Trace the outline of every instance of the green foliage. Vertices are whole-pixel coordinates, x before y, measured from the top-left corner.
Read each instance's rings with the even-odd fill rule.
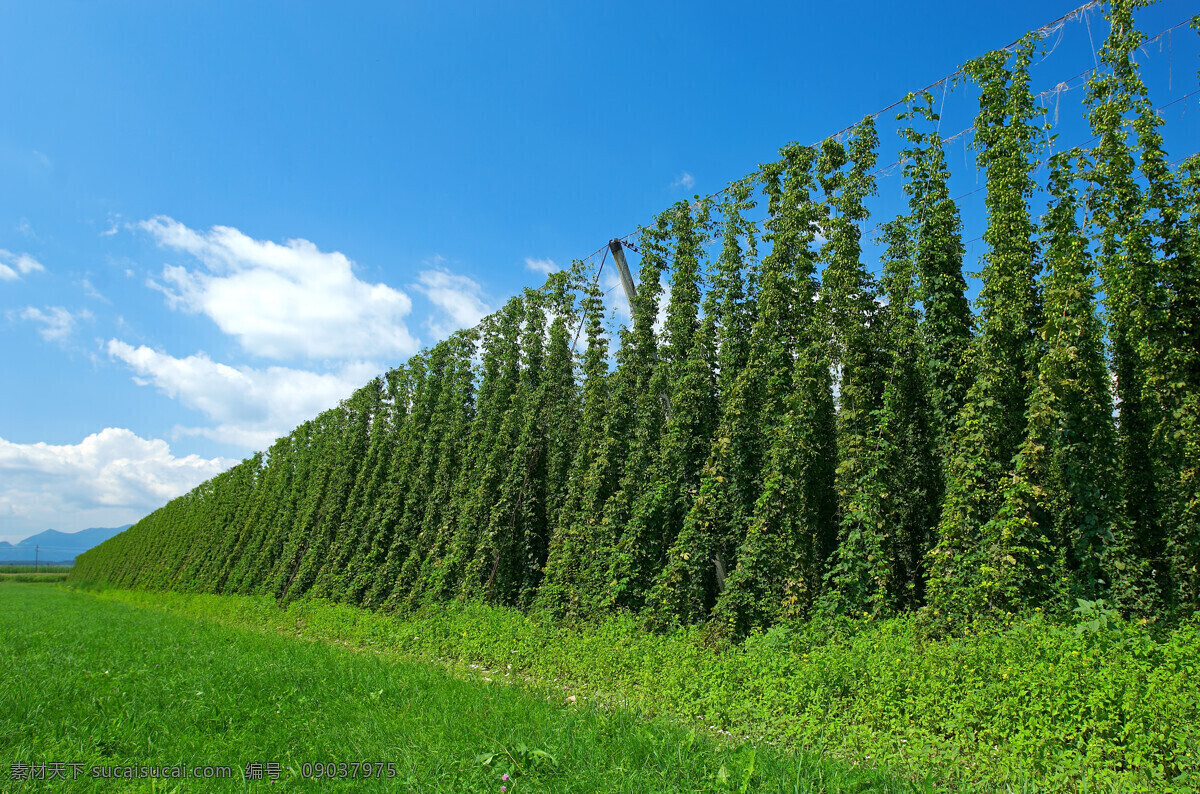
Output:
[[[837,141],[825,142],[819,165],[831,212],[822,253],[827,262],[822,278],[821,299],[828,315],[823,324],[833,332],[831,363],[838,375],[837,460],[836,481],[839,519],[843,535],[863,539],[871,546],[874,539],[864,539],[860,505],[863,494],[871,490],[880,472],[875,460],[879,445],[877,424],[883,404],[884,392],[894,361],[884,330],[888,308],[880,308],[878,287],[862,263],[858,224],[869,217],[863,202],[874,190],[875,150],[878,142],[873,120],[867,119],[854,129],[848,152]],[[883,556],[858,547],[852,551],[841,536],[836,551],[845,563],[850,557],[871,567],[888,564]],[[826,555],[835,550],[833,543],[828,543]],[[849,171],[841,170],[848,159]]]
[[[312,591],[317,597],[343,598],[349,589],[351,560],[370,532],[369,522],[374,506],[379,499],[391,458],[391,446],[394,441],[388,415],[388,394],[384,379],[377,377],[362,394],[363,409],[370,413],[366,416],[368,439],[368,448],[333,543],[330,564],[322,568]]]
[[[531,536],[544,532],[545,518],[545,459],[541,433],[539,398],[543,398],[545,315],[542,297],[529,290],[525,297],[525,317],[520,339],[521,368],[516,389],[500,428],[500,448],[505,450],[504,458],[498,462],[500,467],[498,483],[482,533],[464,577],[463,592],[469,596],[480,596],[499,603],[514,605],[520,602],[532,575],[536,551],[529,547]]]
[[[992,625],[976,624],[955,635],[931,638],[914,615],[870,621],[824,620],[778,626],[735,646],[713,645],[710,633],[698,627],[664,636],[643,632],[635,618],[619,614],[588,624],[568,627],[488,605],[431,606],[402,618],[304,600],[280,609],[268,599],[203,595],[147,594],[111,591],[101,597],[270,633],[305,637],[425,662],[434,659],[477,680],[518,681],[552,703],[594,703],[604,708],[582,713],[609,714],[608,735],[644,736],[640,720],[624,714],[658,715],[701,732],[714,727],[757,744],[712,760],[700,754],[714,751],[684,726],[678,736],[682,769],[704,765],[707,786],[718,788],[722,764],[729,783],[739,787],[753,764],[755,777],[748,790],[767,791],[775,757],[767,744],[805,750],[818,747],[831,764],[839,759],[948,790],[1186,791],[1200,785],[1200,696],[1193,682],[1200,671],[1200,625],[1193,619],[1166,633],[1123,619],[1098,601],[1058,623],[1039,615]],[[458,757],[471,766],[477,753],[503,755],[521,743],[554,755],[562,770],[597,751],[567,752],[560,742],[525,733],[505,733],[494,744],[477,739]],[[791,768],[800,780],[834,791],[846,782],[829,768]],[[874,785],[886,789],[890,776],[862,771]]]
[[[521,366],[520,329],[525,317],[525,303],[521,297],[514,297],[499,311],[485,320],[482,348],[482,364],[476,402],[476,417],[465,437],[465,456],[455,482],[454,497],[446,512],[444,534],[447,544],[445,550],[436,545],[424,562],[424,592],[432,599],[448,598],[460,592],[470,563],[474,560],[492,507],[496,500],[512,444],[511,410],[519,387]]]
[[[916,300],[922,307],[919,324],[921,338],[920,359],[933,416],[931,428],[936,440],[939,467],[945,469],[951,452],[950,441],[972,377],[968,353],[972,337],[973,318],[966,296],[966,283],[963,273],[962,221],[948,186],[949,175],[942,140],[936,128],[931,132],[923,134],[910,125],[901,132],[909,146],[902,151],[905,157],[905,190],[909,198],[912,251],[917,282]],[[926,91],[899,119],[923,118],[928,122],[940,122],[940,117],[932,110],[932,96]],[[939,472],[937,490],[929,494],[933,502],[940,503],[943,486]]]
[[[419,451],[417,400],[424,390],[427,372],[424,357],[413,357],[404,368],[390,372],[387,377],[390,417],[383,429],[386,436],[379,492],[375,502],[365,505],[360,521],[360,535],[356,541],[354,553],[347,565],[347,574],[350,584],[342,598],[355,603],[365,603],[373,591],[377,573],[383,565],[394,534],[395,517],[400,506],[411,465]]]
[[[1115,623],[1119,618],[1118,612],[1107,605],[1104,599],[1092,601],[1081,599],[1077,599],[1078,606],[1072,611],[1082,620],[1074,629],[1077,636],[1087,633],[1094,635],[1100,634],[1108,630],[1111,624]]]
[[[1175,205],[1183,211],[1162,215],[1172,224],[1166,231],[1170,247],[1165,265],[1166,299],[1152,338],[1155,364],[1153,387],[1162,397],[1164,409],[1155,433],[1160,470],[1167,494],[1164,522],[1168,529],[1166,547],[1171,566],[1172,600],[1179,615],[1200,611],[1200,266],[1200,156],[1192,156],[1181,165],[1180,201]],[[1200,20],[1194,20],[1194,26],[1200,29]]]
[[[1148,564],[1149,579],[1142,586],[1152,592],[1167,577],[1164,531],[1161,521],[1161,496],[1151,451],[1153,427],[1157,424],[1155,401],[1146,391],[1147,363],[1140,341],[1148,332],[1154,305],[1159,303],[1160,266],[1155,257],[1151,228],[1142,215],[1145,198],[1136,180],[1137,154],[1129,141],[1126,118],[1146,104],[1146,92],[1132,56],[1145,38],[1133,24],[1133,9],[1144,4],[1141,0],[1115,0],[1109,6],[1110,33],[1098,55],[1105,68],[1097,71],[1089,82],[1087,96],[1089,122],[1098,140],[1093,150],[1093,166],[1087,177],[1094,183],[1089,200],[1097,245],[1097,259],[1105,298],[1112,363],[1118,406],[1118,436],[1119,474],[1124,490],[1124,514],[1138,543],[1137,555]]]
[[[575,449],[571,459],[561,506],[554,524],[544,579],[538,594],[536,609],[570,619],[579,616],[589,594],[600,591],[600,582],[587,579],[587,572],[595,570],[588,560],[595,552],[591,531],[594,513],[588,509],[584,499],[596,497],[595,485],[603,469],[595,463],[604,438],[610,385],[607,367],[608,341],[604,331],[602,295],[593,279],[582,305],[583,320],[587,328],[587,348],[584,354],[582,402]]]
[[[395,483],[391,499],[383,502],[386,512],[380,518],[388,529],[391,540],[381,565],[370,572],[371,584],[364,598],[365,603],[394,605],[404,597],[415,575],[415,565],[429,532],[426,516],[434,517],[444,502],[437,497],[445,492],[445,485],[439,479],[443,456],[457,455],[466,432],[464,426],[473,388],[470,365],[475,342],[474,334],[461,332],[436,346],[429,352],[426,375],[419,391],[414,394],[413,414],[408,425],[410,432],[405,452],[407,476]]]
[[[296,600],[283,610],[262,599],[205,596],[159,603],[102,597],[38,585],[0,584],[0,641],[5,663],[22,672],[0,687],[0,742],[11,755],[3,770],[6,790],[238,792],[276,790],[304,792],[359,791],[496,794],[504,783],[513,794],[591,794],[599,788],[617,793],[711,791],[722,769],[739,782],[752,767],[755,792],[908,791],[912,788],[895,776],[812,754],[736,743],[697,726],[681,725],[597,699],[591,690],[563,688],[547,680],[537,693],[511,685],[506,664],[489,665],[487,673],[395,651],[395,630],[415,627],[351,609]],[[93,779],[89,767],[229,765],[230,779],[146,780],[116,786],[111,779]],[[78,779],[50,782],[9,780],[11,763],[51,764],[57,761],[85,764]],[[248,763],[279,763],[280,779],[245,780]],[[340,775],[303,776],[305,766],[337,764]],[[368,782],[361,763],[379,762]],[[61,637],[71,637],[71,653],[64,653]],[[30,620],[43,630],[29,632]]]
[[[814,341],[800,355],[795,366],[794,390],[781,426],[771,435],[771,447],[767,457],[762,490],[745,538],[738,551],[737,566],[728,578],[714,608],[714,620],[735,636],[743,636],[752,629],[769,626],[784,614],[807,614],[820,594],[826,563],[835,539],[836,493],[835,489],[836,441],[831,379],[823,345]]]
[[[666,416],[656,447],[645,467],[637,466],[638,458],[630,457],[626,480],[639,486],[628,518],[618,540],[610,579],[613,603],[637,612],[643,606],[647,590],[664,564],[692,504],[712,436],[717,402],[710,350],[711,324],[700,327],[702,275],[700,261],[709,212],[707,201],[694,210],[685,201],[677,204],[670,215],[670,234],[675,240],[670,296],[664,327],[664,343],[659,349],[661,359],[651,382],[651,397],[663,394]]]
[[[713,615],[719,625],[739,636],[753,628],[769,625],[786,607],[805,612],[819,593],[826,560],[834,544],[836,501],[834,482],[837,448],[828,345],[816,318],[816,256],[810,248],[824,210],[810,198],[816,154],[811,148],[785,147],[783,164],[763,169],[773,217],[767,224],[772,250],[763,263],[757,315],[746,372],[761,371],[759,430],[767,439],[761,488],[737,551],[736,563],[717,599]]]
[[[585,509],[580,520],[597,524],[589,554],[579,578],[589,586],[580,595],[584,613],[592,613],[639,594],[635,587],[629,587],[630,563],[639,550],[623,539],[633,508],[646,484],[645,474],[658,446],[669,402],[666,368],[659,355],[659,340],[655,328],[662,292],[661,275],[667,265],[670,212],[662,213],[654,226],[643,229],[639,244],[642,255],[638,286],[631,308],[633,328],[623,330],[605,429],[605,441],[592,463],[598,470],[589,474],[581,507]]]
[[[966,395],[946,463],[946,489],[936,547],[930,551],[928,594],[935,611],[959,618],[994,610],[1020,610],[1036,603],[1041,594],[1036,572],[1046,541],[1036,524],[1013,513],[1013,466],[1020,442],[1026,435],[1027,412],[1040,350],[1036,333],[1042,324],[1041,299],[1036,278],[1040,269],[1028,201],[1034,189],[1033,176],[1041,128],[1031,123],[1035,117],[1028,72],[1036,39],[1028,37],[1017,47],[1010,70],[1007,52],[995,51],[967,64],[964,71],[982,88],[974,145],[988,178],[988,222],[980,303],[980,332],[971,351],[977,376]]]
[[[1176,625],[1200,608],[1200,158],[1174,168],[1133,55],[1144,40],[1132,17],[1144,0],[1114,0],[1107,6],[1108,33],[1084,102],[1096,145],[1038,167],[1043,145],[1054,146],[1029,90],[1037,35],[969,62],[963,71],[980,104],[972,144],[985,179],[987,223],[977,318],[966,300],[962,228],[932,95],[910,96],[900,118],[906,214],[883,226],[883,262],[864,262],[862,238],[876,186],[876,118],[813,147],[785,146],[777,160],[711,198],[679,203],[660,214],[629,249],[641,255],[629,323],[611,350],[599,273],[580,262],[514,297],[495,313],[411,358],[252,457],[169,503],[79,559],[71,577],[147,589],[271,595],[283,602],[316,597],[404,614],[453,601],[510,606],[577,625],[618,611],[659,632],[703,624],[708,637],[741,637],[810,615],[889,617],[917,610],[943,627],[1041,610],[1065,617],[1077,599],[1103,600],[1124,614]],[[1042,193],[1050,202],[1039,229],[1029,207]]]
[[[887,375],[879,408],[871,413],[862,451],[863,460],[842,506],[840,538],[830,570],[831,589],[825,601],[826,608],[840,614],[894,614],[921,604],[924,588],[923,566],[936,516],[936,494],[940,488],[932,427],[932,402],[927,385],[923,338],[919,331],[919,314],[914,305],[915,294],[912,234],[904,217],[886,224],[883,238],[888,244],[882,285],[887,306],[880,313],[881,370]]]
[[[0,565],[0,574],[31,574],[41,572],[51,574],[65,574],[71,571],[71,565],[35,565],[12,564],[8,565]]]
[[[62,582],[68,578],[68,571],[48,572],[41,569],[35,572],[32,566],[28,566],[30,571],[26,573],[6,572],[0,569],[0,582],[29,583]],[[25,567],[23,566],[1,566],[5,567]]]
[[[1068,604],[1071,598],[1095,598],[1113,591],[1113,584],[1120,578],[1126,599],[1134,598],[1133,560],[1129,556],[1130,535],[1119,514],[1119,487],[1115,468],[1116,438],[1111,420],[1112,404],[1103,346],[1103,330],[1095,310],[1092,261],[1076,221],[1078,203],[1067,164],[1071,152],[1051,158],[1051,203],[1045,219],[1043,236],[1047,270],[1044,281],[1045,321],[1040,333],[1047,350],[1039,361],[1038,381],[1030,401],[1028,434],[1017,464],[1016,479],[1033,484],[1035,499],[1020,512],[1022,519],[1036,522],[1054,550],[1055,560],[1038,560],[1042,566],[1056,565],[1058,583]],[[1043,568],[1037,575],[1049,585],[1049,570]]]
[[[712,334],[716,349],[715,378],[717,426],[713,429],[694,497],[646,599],[649,622],[659,625],[698,622],[707,616],[724,584],[728,561],[732,560],[757,489],[754,462],[761,457],[761,441],[755,427],[759,369],[749,369],[752,351],[756,350],[757,300],[755,259],[757,252],[757,229],[744,215],[753,206],[750,183],[743,182],[733,186],[722,207],[722,246],[707,303],[706,318],[717,322]],[[693,359],[699,355],[707,350],[696,350]]]

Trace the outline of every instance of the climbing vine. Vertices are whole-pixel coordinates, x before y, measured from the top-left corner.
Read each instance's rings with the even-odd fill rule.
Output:
[[[624,611],[657,630],[702,623],[717,642],[820,613],[858,618],[924,610],[925,625],[944,626],[1037,610],[1066,615],[1082,598],[1150,619],[1179,619],[1200,606],[1200,154],[1174,164],[1135,56],[1147,39],[1133,23],[1145,0],[1110,0],[1105,13],[1109,28],[1083,101],[1094,141],[1058,153],[1030,86],[1041,31],[967,63],[954,91],[966,85],[979,99],[971,144],[987,209],[978,297],[971,307],[961,211],[951,192],[947,146],[931,92],[908,96],[901,114],[902,214],[879,227],[880,262],[870,254],[880,145],[874,116],[815,146],[789,145],[756,172],[708,198],[677,202],[626,245],[640,260],[624,327],[608,313],[605,262],[578,262],[507,301],[484,320],[422,351],[244,461],[169,503],[78,561],[74,575],[138,587],[326,598],[375,609],[404,611],[451,600],[494,603],[575,622]]]
[[[987,177],[987,223],[979,324],[971,355],[976,377],[967,392],[946,465],[946,490],[936,544],[929,556],[929,597],[936,612],[956,616],[1019,609],[1028,593],[1023,590],[1027,564],[1036,564],[1029,550],[1042,543],[1033,524],[996,521],[1020,440],[1026,436],[1027,408],[1040,348],[1037,333],[1041,325],[1041,301],[1036,277],[1040,269],[1029,206],[1041,127],[1033,123],[1036,116],[1027,74],[1036,44],[1033,37],[1025,37],[1016,50],[1010,70],[1007,52],[995,51],[967,64],[965,72],[981,89],[974,145]]]

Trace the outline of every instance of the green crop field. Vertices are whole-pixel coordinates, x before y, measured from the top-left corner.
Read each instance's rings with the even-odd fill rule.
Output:
[[[438,667],[204,621],[58,587],[3,582],[0,595],[0,791],[66,791],[361,790],[443,792],[507,792],[909,791],[913,786],[839,764],[731,742],[676,725],[642,719],[632,711],[593,707],[500,684],[457,679]],[[148,766],[227,766],[230,779],[139,780],[119,788],[111,779],[89,777],[108,767]],[[80,764],[62,768],[68,780],[14,782],[14,764],[49,765]],[[250,763],[279,765],[279,781],[247,781],[243,775]],[[359,774],[356,782],[308,778],[331,763],[344,764],[333,775]],[[365,782],[366,763],[383,764],[381,777]]]
[[[0,565],[0,574],[67,574],[71,572],[72,566],[68,565]]]
[[[44,572],[12,573],[0,572],[0,581],[29,582],[27,583],[40,582],[57,582],[66,581],[68,574],[66,573]]]

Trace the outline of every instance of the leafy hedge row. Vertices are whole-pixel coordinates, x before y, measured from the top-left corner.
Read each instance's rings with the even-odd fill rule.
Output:
[[[980,93],[973,146],[987,180],[987,245],[976,315],[966,299],[960,222],[930,96],[910,97],[905,134],[908,212],[884,226],[888,247],[878,280],[863,261],[861,239],[879,146],[873,118],[816,147],[786,146],[780,159],[711,200],[676,204],[643,231],[632,321],[611,358],[602,295],[583,266],[553,276],[480,323],[423,352],[241,464],[194,489],[78,559],[72,576],[143,588],[321,597],[357,605],[403,609],[454,599],[480,601],[576,619],[623,611],[658,629],[709,622],[719,635],[734,636],[819,615],[895,615],[917,610],[958,624],[1103,600],[1134,616],[1181,619],[1200,607],[1200,267],[1200,156],[1172,167],[1132,55],[1145,38],[1132,24],[1136,0],[1114,0],[1107,9],[1111,29],[1085,101],[1096,145],[1051,156],[1045,186],[1036,181],[1047,138],[1028,83],[1038,36],[968,63],[963,72]],[[1031,197],[1040,191],[1049,199],[1045,215],[1036,219]],[[768,214],[760,229],[748,214],[763,201]]]

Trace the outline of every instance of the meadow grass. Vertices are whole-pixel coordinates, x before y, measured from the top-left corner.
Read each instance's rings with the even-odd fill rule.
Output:
[[[879,768],[929,787],[968,791],[1191,792],[1200,789],[1200,618],[1170,628],[1121,619],[1061,621],[1037,615],[978,625],[951,635],[934,635],[914,616],[878,620],[828,621],[777,627],[735,645],[713,641],[701,627],[664,634],[647,633],[630,615],[616,614],[600,622],[570,625],[501,607],[460,603],[431,605],[399,615],[306,598],[280,605],[272,597],[98,589],[97,597],[211,621],[436,663],[463,677],[509,679],[560,703],[566,694],[707,731],[724,731],[742,741],[820,753],[825,759],[857,768]]]
[[[915,786],[872,770],[853,768],[833,760],[731,741],[642,716],[629,709],[594,706],[495,682],[455,678],[442,667],[203,620],[58,586],[0,582],[0,791],[187,791],[306,790],[464,792],[522,792],[909,791]],[[146,780],[122,784],[85,777],[92,766],[179,765],[230,765],[232,780]],[[303,778],[304,763],[391,762],[396,777],[338,782]],[[72,781],[22,783],[11,779],[11,763],[84,763],[84,775]],[[242,779],[246,763],[279,763],[282,779],[275,784]]]
[[[0,571],[0,581],[11,581],[28,583],[45,582],[64,582],[68,577],[68,573],[50,572],[32,572],[32,568],[30,572],[4,572]]]
[[[43,564],[39,565],[27,564],[17,565],[13,564],[0,565],[0,574],[69,574],[73,567],[69,565],[49,565]]]

